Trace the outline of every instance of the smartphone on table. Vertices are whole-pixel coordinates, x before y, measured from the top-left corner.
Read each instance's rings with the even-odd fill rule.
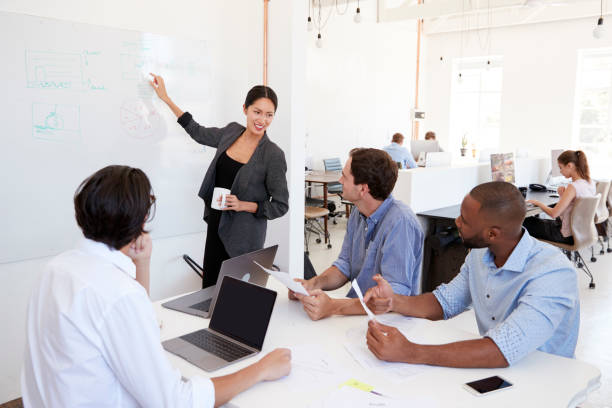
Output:
[[[499,376],[492,376],[487,378],[481,379],[466,383],[462,386],[475,395],[480,396],[488,395],[495,392],[506,389],[511,388],[513,384]]]

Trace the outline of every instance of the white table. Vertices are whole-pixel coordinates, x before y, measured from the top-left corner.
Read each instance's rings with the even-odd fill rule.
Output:
[[[286,381],[261,383],[232,399],[231,406],[246,407],[306,407],[329,392],[337,389],[341,382],[353,378],[373,386],[378,391],[395,396],[404,396],[409,401],[411,397],[427,397],[434,407],[573,407],[585,400],[588,393],[598,388],[600,384],[600,370],[590,364],[537,351],[533,353],[514,366],[502,369],[475,369],[431,368],[402,382],[393,381],[374,371],[362,368],[344,348],[347,330],[367,326],[367,316],[337,316],[314,322],[310,320],[298,302],[288,300],[286,288],[280,286],[271,278],[267,286],[277,291],[278,295],[262,353],[256,356],[212,373],[203,371],[171,353],[167,353],[170,362],[187,378],[196,375],[207,376],[218,376],[228,374],[256,361],[266,353],[277,347],[305,344],[315,344],[331,356],[346,373],[341,381],[312,387],[312,383],[305,383],[299,388],[288,386]],[[478,335],[453,328],[449,321],[432,322],[418,319],[408,338],[419,343],[438,344],[459,340],[478,338]],[[207,327],[209,320],[166,309],[160,306],[166,299],[155,303],[156,312],[162,323],[161,341]],[[500,375],[514,384],[513,388],[482,397],[474,396],[462,388],[463,383],[493,375]]]

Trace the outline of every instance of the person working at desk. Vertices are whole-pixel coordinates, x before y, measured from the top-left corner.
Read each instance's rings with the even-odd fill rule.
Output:
[[[289,291],[289,298],[301,300],[305,310],[311,319],[318,320],[335,314],[342,315],[365,314],[364,310],[356,296],[354,289],[350,290],[347,295],[350,299],[332,299],[322,291],[336,289],[355,278],[363,291],[375,285],[372,277],[376,274],[382,274],[389,282],[395,292],[410,296],[418,292],[419,272],[423,249],[424,234],[418,221],[410,208],[391,196],[398,174],[397,166],[388,154],[381,150],[360,148],[351,150],[350,155],[342,171],[340,182],[343,187],[343,198],[354,203],[359,211],[352,211],[349,220],[340,255],[331,267],[318,276],[306,281],[300,280],[311,296],[305,296]]]
[[[267,221],[283,216],[288,210],[288,191],[286,179],[287,167],[283,151],[267,137],[266,130],[273,121],[278,104],[275,92],[267,86],[255,86],[248,92],[243,108],[246,119],[246,127],[234,122],[223,128],[205,127],[195,122],[189,112],[183,112],[169,97],[162,77],[153,74],[151,84],[160,99],[167,104],[178,118],[178,122],[195,141],[217,149],[198,193],[205,203],[204,220],[208,223],[203,265],[203,289],[216,284],[221,265],[224,260],[263,248],[267,227]],[[210,207],[215,186],[231,190],[226,197],[226,205],[221,211]]]
[[[390,155],[394,162],[402,164],[402,168],[416,168],[417,165],[413,158],[411,153],[407,148],[403,147],[404,136],[400,133],[396,133],[392,136],[392,140],[391,144],[382,149]]]
[[[427,131],[425,134],[424,139],[426,140],[437,141],[435,132],[431,131]],[[443,152],[444,151],[438,144],[438,150],[439,152]]]
[[[521,224],[526,212],[524,199],[516,187],[507,182],[488,182],[475,187],[463,200],[460,215],[455,221],[465,246],[472,248],[458,274],[450,283],[440,285],[434,292],[415,296],[405,296],[394,292],[394,288],[379,276],[375,278],[378,284],[367,292],[364,298],[372,304],[374,313],[393,311],[406,315],[434,320],[447,319],[462,313],[472,304],[480,332],[484,338],[440,345],[421,345],[410,342],[395,328],[371,321],[367,332],[367,346],[381,360],[455,367],[505,367],[514,364],[536,349],[544,352],[573,358],[578,335],[580,315],[576,273],[569,261],[558,249],[532,238]]]
[[[152,242],[144,227],[155,201],[148,178],[141,170],[124,166],[108,166],[93,174],[80,185],[74,198],[76,219],[85,237],[77,248],[58,255],[45,268],[33,291],[27,312],[25,358],[21,383],[24,405],[28,407],[65,407],[84,406],[107,407],[209,407],[222,405],[234,396],[260,381],[277,379],[289,373],[291,355],[288,349],[275,349],[256,363],[233,374],[210,379],[196,376],[184,381],[179,372],[172,368],[160,343],[160,332],[156,317],[147,293]]]
[[[537,200],[527,200],[527,202],[537,206],[553,219],[544,219],[537,217],[529,217],[525,219],[523,225],[533,237],[540,239],[572,245],[574,241],[570,227],[570,217],[574,200],[583,197],[593,197],[596,193],[596,185],[590,177],[589,168],[585,152],[568,150],[559,155],[557,160],[560,171],[564,177],[573,179],[567,187],[559,187],[558,192],[560,197],[559,201],[554,207],[550,207]]]

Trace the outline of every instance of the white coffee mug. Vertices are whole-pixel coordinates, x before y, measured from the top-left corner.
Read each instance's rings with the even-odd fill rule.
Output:
[[[225,208],[226,202],[226,196],[232,192],[227,188],[215,187],[213,191],[213,195],[211,205],[212,208],[217,210],[221,210]],[[219,202],[219,198],[220,200],[221,198],[220,203]]]

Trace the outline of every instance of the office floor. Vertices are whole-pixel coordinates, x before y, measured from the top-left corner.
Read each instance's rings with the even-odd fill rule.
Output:
[[[591,251],[583,251],[583,255],[594,276],[597,287],[593,290],[588,289],[588,280],[582,271],[578,271],[581,307],[581,323],[579,339],[576,351],[576,358],[594,365],[600,369],[602,375],[600,388],[590,394],[586,402],[580,405],[581,408],[612,408],[612,260],[612,253],[603,255],[596,254],[597,262],[593,263],[589,261]],[[329,227],[331,238],[332,248],[328,249],[324,244],[316,244],[314,234],[310,239],[310,258],[317,273],[324,271],[336,258],[340,251],[346,228],[346,218],[339,218],[337,226],[330,222]],[[478,332],[473,312],[469,311],[453,319],[460,328],[474,332]]]

